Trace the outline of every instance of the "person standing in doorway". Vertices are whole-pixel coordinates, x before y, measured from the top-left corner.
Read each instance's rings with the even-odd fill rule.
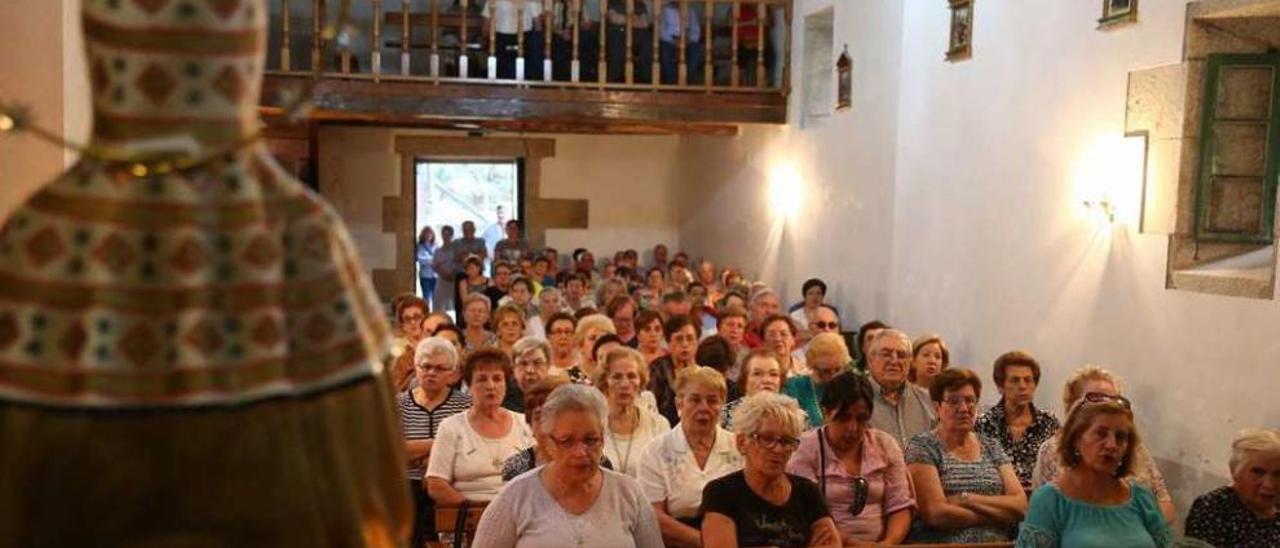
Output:
[[[489,257],[485,240],[476,237],[476,228],[474,222],[467,220],[462,225],[463,237],[453,242],[453,254],[455,279],[462,274],[462,269],[469,257],[475,255],[483,266]],[[454,310],[461,311],[461,300],[466,295],[455,292],[453,296]],[[501,215],[501,209],[498,214]]]
[[[439,281],[431,298],[431,311],[446,312],[452,308],[456,311],[454,287],[459,266],[456,258],[453,226],[443,225],[440,231],[442,242],[433,255],[432,262],[432,267]]]
[[[434,289],[437,282],[438,276],[433,267],[433,259],[437,248],[434,230],[430,226],[426,226],[420,231],[416,247],[416,259],[423,300],[430,305],[432,304]]]
[[[486,227],[481,236],[484,241],[484,249],[488,252],[483,255],[486,264],[489,264],[489,259],[492,258],[496,259],[495,247],[505,236],[505,227],[507,220],[506,212],[504,206],[500,205],[495,207],[496,221],[492,224]]]
[[[504,229],[506,237],[495,244],[493,256],[495,262],[504,261],[513,265],[520,265],[522,261],[530,260],[532,254],[530,246],[523,234],[523,223],[519,220],[513,219],[506,222]]]

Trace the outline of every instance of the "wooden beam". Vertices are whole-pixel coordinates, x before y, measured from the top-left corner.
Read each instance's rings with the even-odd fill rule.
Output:
[[[396,127],[422,129],[436,129],[471,132],[478,131],[546,134],[685,135],[732,137],[739,134],[739,126],[731,124],[719,124],[668,122],[634,122],[534,120],[526,121],[494,120],[470,120],[424,119],[408,116],[392,116],[373,114],[350,113],[341,111],[313,110],[310,119],[329,124],[338,124],[349,126]],[[269,120],[280,116],[279,110],[269,107],[260,108],[261,117]]]
[[[406,119],[463,121],[496,120],[566,124],[621,122],[636,124],[695,124],[786,123],[786,96],[774,93],[740,93],[718,94],[600,90],[468,85],[439,85],[426,82],[385,80],[377,83],[367,80],[323,79],[315,85],[313,103],[318,110]],[[263,106],[274,107],[281,90],[295,87],[298,79],[290,76],[268,75],[262,88]]]

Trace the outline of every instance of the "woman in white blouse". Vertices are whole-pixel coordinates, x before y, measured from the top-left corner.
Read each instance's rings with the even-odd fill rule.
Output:
[[[639,479],[646,496],[653,505],[667,547],[695,547],[701,545],[699,510],[702,502],[703,489],[707,482],[741,469],[743,465],[742,455],[736,448],[734,435],[718,426],[719,417],[726,398],[727,386],[722,374],[710,367],[695,366],[678,373],[676,380],[677,407],[681,421],[678,427],[650,442],[641,453]]]
[[[671,430],[670,425],[666,418],[646,408],[641,402],[641,394],[648,381],[649,373],[639,352],[631,348],[621,347],[607,352],[596,384],[608,399],[608,419],[605,425],[604,455],[613,463],[615,470],[635,478],[638,472],[642,452],[649,441]]]
[[[512,369],[510,358],[499,349],[480,349],[467,356],[463,369],[463,376],[470,389],[473,405],[469,411],[452,416],[442,422],[430,455],[426,474],[428,492],[438,507],[460,505],[464,500],[489,501],[502,489],[501,475],[503,464],[509,457],[533,445],[534,439],[523,415],[500,407],[506,392],[506,380],[510,377]]]
[[[543,406],[538,424],[552,454],[550,463],[516,477],[487,507],[480,521],[473,546],[484,547],[557,548],[566,546],[586,548],[663,548],[662,537],[650,506],[634,479],[599,467],[604,437],[605,403],[597,390],[587,386],[568,384],[555,388]]]

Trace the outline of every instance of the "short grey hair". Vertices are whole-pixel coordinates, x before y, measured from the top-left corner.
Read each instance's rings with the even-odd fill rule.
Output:
[[[1247,464],[1254,458],[1259,456],[1268,457],[1280,457],[1280,430],[1251,428],[1241,430],[1232,444],[1232,453],[1229,463],[1230,469],[1233,476],[1238,475]]]
[[[731,415],[735,434],[742,435],[751,435],[757,433],[764,418],[771,418],[779,421],[789,437],[799,437],[803,431],[806,423],[806,415],[794,398],[768,391],[762,391],[744,398]]]
[[[896,338],[905,342],[909,353],[913,348],[913,343],[909,336],[905,333],[899,330],[891,328],[885,328],[878,332],[867,347],[868,354],[872,348],[875,348],[880,341],[891,338]]]
[[[765,298],[771,296],[777,298],[777,293],[772,289],[766,286],[764,287],[753,291],[749,303],[754,305],[760,302]]]
[[[541,351],[544,359],[551,360],[551,351],[548,342],[544,339],[540,337],[527,336],[516,341],[512,348],[512,356],[513,360],[533,350]]]
[[[442,337],[436,336],[432,336],[423,340],[415,347],[414,362],[415,366],[422,364],[427,357],[435,355],[444,355],[450,367],[456,370],[458,368],[459,356],[457,351],[453,344],[448,340]]]
[[[538,296],[539,302],[550,299],[552,297],[562,297],[561,293],[558,288],[550,287],[544,287]]]
[[[605,398],[597,388],[574,383],[560,386],[554,389],[550,394],[540,410],[540,422],[538,426],[544,435],[549,435],[553,429],[556,421],[561,413],[568,411],[584,411],[596,417],[602,433],[607,422],[607,406]]]

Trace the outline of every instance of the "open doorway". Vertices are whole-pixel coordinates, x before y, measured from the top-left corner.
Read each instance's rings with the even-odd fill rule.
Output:
[[[476,227],[476,236],[485,240],[490,257],[494,245],[505,236],[503,226],[507,220],[523,218],[523,159],[473,161],[444,159],[418,159],[415,166],[416,204],[415,234],[421,234],[424,227],[430,226],[437,236],[437,245],[444,243],[439,231],[444,226],[452,226],[456,238],[462,237],[462,223],[472,221]],[[453,298],[446,298],[443,304],[447,311],[453,311]],[[441,288],[438,283],[434,292],[452,295],[451,288]],[[486,272],[491,270],[486,262]]]

